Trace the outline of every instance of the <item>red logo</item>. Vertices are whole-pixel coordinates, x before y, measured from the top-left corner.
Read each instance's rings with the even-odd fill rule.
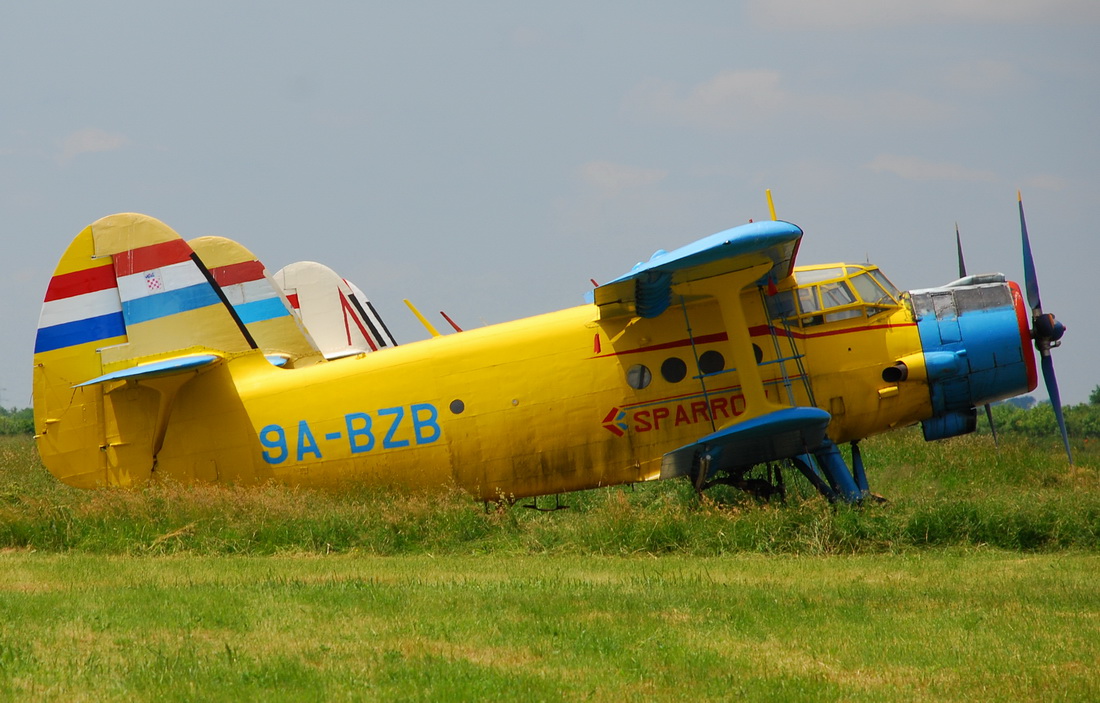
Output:
[[[677,403],[645,405],[629,409],[614,408],[603,418],[603,427],[617,436],[622,437],[629,431],[640,433],[702,423],[721,423],[745,413],[745,397],[739,392],[731,394],[720,394],[712,395],[707,399],[686,399]]]
[[[626,416],[626,412],[616,407],[611,410],[604,419],[603,424],[604,428],[608,430],[617,436],[622,437],[628,428],[627,424],[623,421]]]

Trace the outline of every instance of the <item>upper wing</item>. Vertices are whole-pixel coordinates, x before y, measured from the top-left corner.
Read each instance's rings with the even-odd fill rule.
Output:
[[[602,316],[629,315],[651,318],[659,315],[670,305],[672,286],[750,268],[769,262],[771,268],[759,279],[778,282],[792,273],[796,254],[803,232],[796,225],[783,221],[763,221],[739,226],[704,238],[670,252],[658,251],[646,262],[640,262],[628,273],[594,289],[594,302],[600,307]]]
[[[727,334],[726,346],[732,357],[746,405],[743,413],[704,437],[665,454],[662,461],[661,478],[691,473],[698,466],[700,482],[706,478],[707,470],[730,469],[797,455],[821,444],[831,417],[827,411],[812,407],[785,407],[767,398],[749,334],[739,291],[750,286],[776,283],[792,275],[796,253],[803,233],[799,227],[784,221],[766,221],[740,226],[699,240],[671,252],[658,251],[648,262],[639,263],[627,274],[595,289],[594,302],[599,306],[601,319],[629,316],[655,319],[669,307],[675,293],[717,299]],[[728,276],[720,281],[704,281],[719,276]]]

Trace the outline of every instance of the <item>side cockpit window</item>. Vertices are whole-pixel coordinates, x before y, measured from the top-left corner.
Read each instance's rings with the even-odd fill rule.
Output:
[[[824,309],[839,307],[857,302],[846,282],[842,281],[823,283],[820,288],[823,305]]]
[[[774,294],[765,296],[769,317],[774,320],[792,319],[796,321],[798,316],[798,311],[796,310],[794,292],[793,290],[781,290]]]
[[[820,289],[823,307],[826,312],[824,316],[824,321],[829,322],[862,317],[864,316],[864,310],[856,305],[858,301],[845,281],[822,283]]]
[[[821,311],[821,306],[818,299],[816,286],[808,286],[797,289],[800,312],[804,315],[815,313]]]
[[[850,319],[869,317],[897,307],[900,293],[876,268],[849,265],[817,268],[797,271],[796,275],[797,287],[792,291],[782,291],[772,296],[768,306],[773,319],[784,319],[787,324],[797,324],[804,327]],[[797,299],[797,311],[793,309],[793,299]]]

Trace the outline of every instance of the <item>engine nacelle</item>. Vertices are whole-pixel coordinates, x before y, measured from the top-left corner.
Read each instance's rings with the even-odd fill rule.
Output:
[[[975,429],[977,406],[1032,391],[1038,383],[1030,329],[1028,325],[1029,313],[1018,285],[1005,280],[1003,274],[981,276],[981,283],[971,284],[967,278],[940,288],[912,291],[909,295],[922,346],[922,353],[901,359],[883,371],[883,379],[927,383],[934,415],[922,423],[926,439],[938,439],[968,433]]]

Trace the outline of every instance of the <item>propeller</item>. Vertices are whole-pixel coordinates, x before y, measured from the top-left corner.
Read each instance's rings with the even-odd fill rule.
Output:
[[[1041,367],[1046,387],[1056,418],[1070,465],[1074,464],[1060,399],[1060,395],[1051,354],[1051,349],[1060,345],[1060,341],[1066,330],[1065,326],[1051,314],[1043,314],[1033,256],[1027,231],[1021,193],[1018,190],[1018,199],[1026,295],[1028,303],[1032,310],[1032,336],[1041,359]]]
[[[961,236],[957,222],[955,222],[959,275],[960,280],[967,276],[961,241]],[[986,403],[984,407],[987,419],[989,424],[992,437],[996,446],[999,446],[998,438],[990,403]]]
[[[958,225],[956,221],[956,235],[958,259],[959,275],[959,279],[966,277],[966,269],[964,260],[960,234]]]

